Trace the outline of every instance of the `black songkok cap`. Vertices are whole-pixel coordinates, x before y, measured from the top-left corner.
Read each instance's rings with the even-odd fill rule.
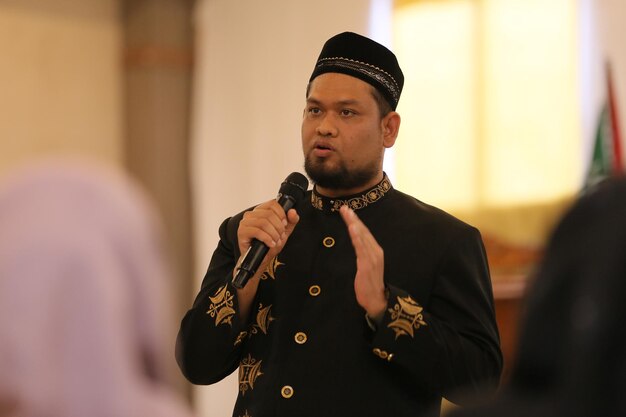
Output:
[[[360,79],[370,84],[379,90],[389,103],[394,111],[397,107],[404,81],[404,77],[394,53],[382,45],[366,37],[350,32],[344,32],[331,38],[325,43],[319,56],[309,82],[319,75],[330,72],[346,74]]]

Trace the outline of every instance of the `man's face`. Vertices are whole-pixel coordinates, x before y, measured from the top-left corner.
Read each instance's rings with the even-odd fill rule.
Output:
[[[328,191],[333,190],[348,194],[355,193],[374,185],[382,178],[382,163],[385,144],[384,129],[384,120],[380,116],[378,107],[372,93],[372,88],[369,84],[354,77],[338,73],[325,73],[315,78],[311,83],[302,123],[302,141],[305,160],[305,169],[310,178],[322,189]]]

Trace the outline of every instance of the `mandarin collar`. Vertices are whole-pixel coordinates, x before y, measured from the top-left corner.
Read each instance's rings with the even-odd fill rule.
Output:
[[[330,212],[339,211],[341,206],[346,205],[355,211],[379,202],[393,187],[388,177],[384,174],[383,179],[377,184],[364,192],[344,197],[330,198],[322,195],[317,192],[316,187],[313,188],[311,195],[311,203],[314,208],[321,211]]]

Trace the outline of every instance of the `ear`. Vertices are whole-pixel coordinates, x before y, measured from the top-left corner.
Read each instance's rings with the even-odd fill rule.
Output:
[[[391,148],[395,143],[399,130],[401,120],[400,116],[396,111],[392,111],[385,116],[381,121],[381,125],[383,134],[383,144],[385,148]]]

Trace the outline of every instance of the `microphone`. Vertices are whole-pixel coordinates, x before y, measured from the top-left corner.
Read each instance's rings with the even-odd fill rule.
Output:
[[[240,289],[244,287],[249,279],[255,274],[259,266],[269,250],[268,246],[256,239],[253,239],[252,243],[247,251],[241,264],[238,269],[236,274],[232,281],[234,287]],[[308,181],[306,177],[298,172],[293,172],[282,183],[276,198],[279,204],[286,212],[297,204],[303,198],[308,187]]]

